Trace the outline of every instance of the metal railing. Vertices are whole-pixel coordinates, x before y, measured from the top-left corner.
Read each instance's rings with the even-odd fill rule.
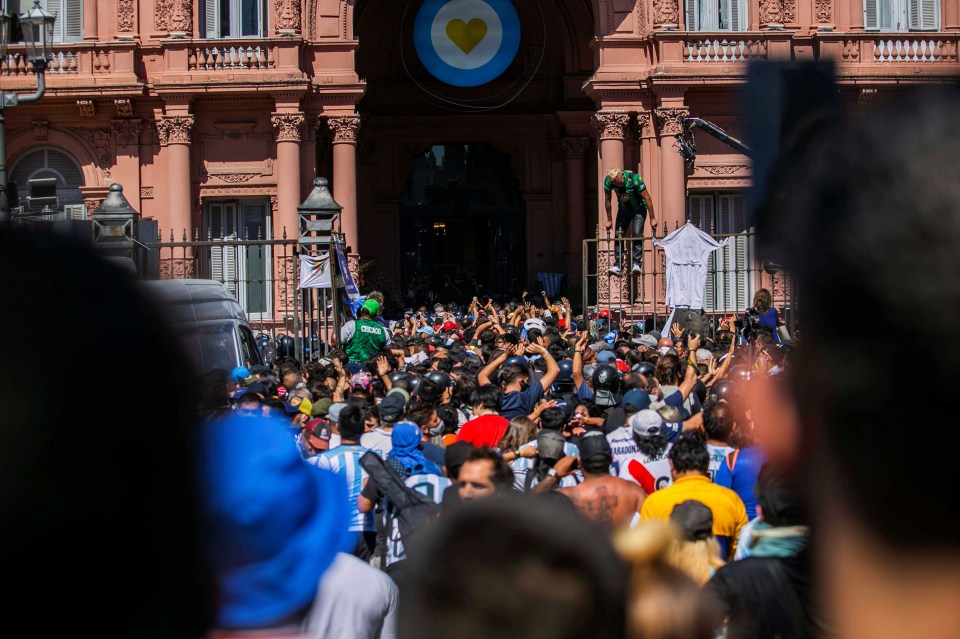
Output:
[[[171,232],[167,239],[143,245],[150,256],[151,267],[145,277],[167,279],[199,278],[220,281],[231,291],[245,309],[251,326],[258,338],[265,336],[275,343],[281,334],[295,339],[295,356],[302,362],[318,357],[328,349],[335,331],[332,311],[333,299],[329,289],[298,289],[298,256],[302,251],[297,239],[227,238],[208,237],[202,240],[198,231],[191,240],[185,234],[177,241]]]
[[[653,241],[661,239],[680,225],[675,225],[673,229],[663,228],[657,236],[631,237],[597,237],[584,240],[582,269],[583,293],[582,303],[586,314],[594,315],[601,310],[607,310],[616,320],[645,321],[646,331],[655,328],[664,332],[664,324],[671,310],[666,304],[667,269],[664,249],[654,246]],[[758,259],[755,230],[750,229],[739,233],[711,235],[720,242],[727,240],[726,246],[711,253],[707,261],[706,284],[702,305],[714,337],[721,318],[733,316],[739,319],[752,304],[755,292],[764,287],[771,292],[773,302],[792,335],[796,324],[796,291],[792,278],[778,265]],[[615,245],[622,241],[621,274],[613,275],[609,271],[615,260]],[[642,259],[635,273],[631,258],[633,247],[642,242]]]

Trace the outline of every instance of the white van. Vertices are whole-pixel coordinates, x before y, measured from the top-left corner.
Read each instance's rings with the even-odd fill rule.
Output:
[[[193,279],[174,279],[170,280],[150,280],[142,282],[147,293],[158,305],[178,335],[195,370],[199,375],[214,369],[221,369],[229,373],[237,366],[249,367],[263,364],[263,360],[244,310],[222,283],[213,280]]]

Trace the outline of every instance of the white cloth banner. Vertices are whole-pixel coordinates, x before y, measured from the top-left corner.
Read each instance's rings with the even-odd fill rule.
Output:
[[[301,254],[299,257],[299,265],[300,269],[298,289],[311,288],[331,288],[331,278],[330,257],[330,253],[325,253],[315,256],[305,255]]]
[[[666,259],[666,305],[672,307],[687,307],[693,309],[702,309],[706,289],[707,263],[709,254],[727,245],[729,237],[720,242],[689,222],[660,240],[654,240],[654,245],[664,248]],[[668,333],[670,327],[666,325],[664,333]]]

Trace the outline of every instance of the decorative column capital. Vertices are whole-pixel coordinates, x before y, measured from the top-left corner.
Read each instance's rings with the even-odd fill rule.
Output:
[[[642,111],[637,113],[637,130],[640,136],[644,135],[644,130],[650,126],[651,120],[651,112]]]
[[[169,144],[190,144],[191,140],[191,135],[195,120],[194,116],[190,115],[184,116],[179,115],[175,116],[162,116],[161,120],[156,123],[161,145],[165,146]]]
[[[568,137],[560,140],[561,149],[566,160],[580,160],[584,159],[586,152],[589,147],[590,141],[588,137]]]
[[[139,145],[140,136],[143,126],[142,120],[138,119],[125,119],[123,120],[113,120],[111,123],[111,128],[118,146],[135,146]]]
[[[351,143],[355,144],[357,140],[357,135],[360,125],[360,116],[355,114],[354,115],[330,117],[327,122],[333,133],[333,143]]]
[[[653,0],[653,24],[657,27],[666,27],[679,25],[679,5],[678,0]],[[688,30],[692,30],[691,25],[685,25]]]
[[[272,113],[271,119],[277,142],[285,142],[287,141],[300,142],[303,135],[303,127],[305,120],[303,113]]]
[[[193,29],[192,19],[193,15],[193,7],[192,0],[157,0],[154,6],[154,23],[157,30],[162,32],[175,33],[179,32],[191,34]]]
[[[629,125],[629,114],[625,112],[605,111],[597,111],[593,117],[593,121],[600,139],[621,139],[625,138],[628,125]]]
[[[683,127],[683,120],[689,116],[689,109],[685,107],[660,107],[655,109],[655,118],[659,134],[663,136],[670,136],[675,135],[681,132]]]

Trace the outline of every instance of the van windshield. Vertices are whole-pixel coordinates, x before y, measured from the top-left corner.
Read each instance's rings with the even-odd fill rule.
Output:
[[[228,372],[234,369],[238,360],[237,346],[232,323],[203,325],[180,330],[179,335],[194,368],[197,372],[204,372],[219,368]]]

